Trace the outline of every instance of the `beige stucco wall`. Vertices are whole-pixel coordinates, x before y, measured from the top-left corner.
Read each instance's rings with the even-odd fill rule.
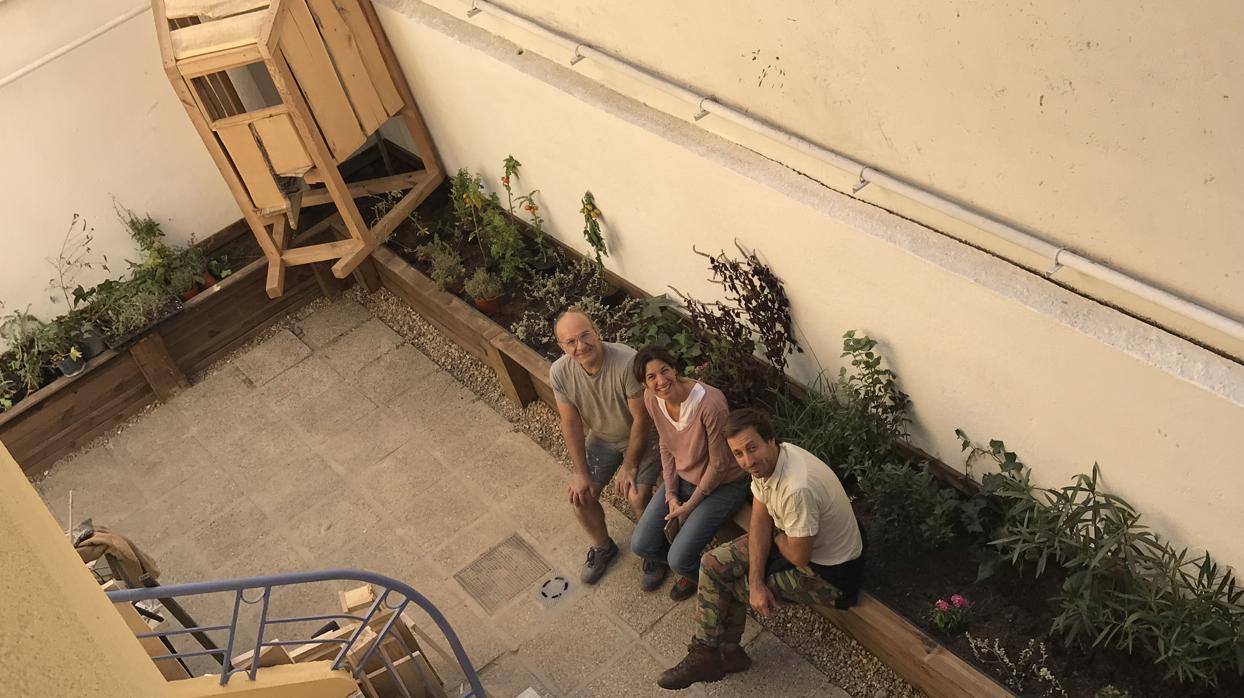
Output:
[[[163,695],[164,680],[76,554],[56,522],[7,450],[0,444],[0,569],[4,569],[4,593],[0,595],[0,696],[58,696],[122,698]]]
[[[837,370],[841,332],[855,327],[878,338],[916,403],[915,441],[948,464],[962,463],[953,430],[960,426],[980,439],[1002,438],[1035,468],[1037,481],[1056,485],[1100,462],[1110,488],[1130,499],[1156,528],[1179,542],[1207,547],[1229,562],[1244,563],[1244,544],[1234,534],[1244,523],[1244,509],[1232,495],[1242,483],[1232,438],[1244,420],[1244,368],[897,216],[829,190],[778,164],[622,96],[541,57],[421,3],[384,1],[379,11],[447,165],[480,170],[495,181],[507,152],[524,162],[522,188],[540,188],[553,233],[583,249],[578,199],[590,187],[605,213],[611,267],[651,292],[663,292],[670,283],[696,294],[712,293],[702,263],[690,249],[720,250],[736,239],[759,250],[788,285],[801,338],[811,352],[797,359],[794,373],[807,380],[821,367]]]
[[[80,213],[95,230],[97,260],[106,254],[114,277],[126,271],[125,259],[134,257],[134,248],[115,215],[113,201],[161,220],[172,241],[184,242],[193,234],[202,237],[237,219],[240,214],[163,73],[149,10],[8,85],[0,86],[0,149],[4,162],[0,176],[0,298],[10,310],[29,308],[43,319],[63,312],[64,303],[53,304],[46,289],[53,270],[46,258],[55,257],[74,213]],[[139,4],[131,0],[109,0],[89,3],[6,0],[0,7],[0,77],[16,71]],[[88,272],[81,278],[88,286],[103,279],[104,271]]]

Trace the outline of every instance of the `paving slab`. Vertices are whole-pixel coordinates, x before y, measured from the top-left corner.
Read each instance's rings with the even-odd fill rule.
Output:
[[[344,376],[352,376],[381,356],[402,344],[404,340],[394,331],[378,319],[372,318],[317,351],[317,355],[321,356],[336,370]]]
[[[234,364],[256,386],[263,384],[300,362],[312,353],[311,348],[289,330],[282,330],[239,356]]]
[[[318,310],[297,323],[295,330],[306,344],[313,348],[322,347],[367,321],[371,316],[363,306],[350,299],[341,299]]]

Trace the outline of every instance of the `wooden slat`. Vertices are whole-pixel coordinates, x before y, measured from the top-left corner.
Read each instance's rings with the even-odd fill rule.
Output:
[[[286,244],[288,240],[288,223],[285,217],[280,217],[272,224],[272,237],[275,245],[281,257],[274,261],[270,261],[265,286],[267,295],[271,298],[278,298],[283,294],[285,282],[287,262],[284,258]]]
[[[343,18],[331,0],[308,0],[308,6],[314,14],[332,60],[343,83],[365,134],[374,134],[389,116],[360,54],[356,42]]]
[[[173,56],[179,60],[190,57],[256,44],[261,26],[267,14],[262,12],[255,12],[190,26],[172,31],[170,37]]]
[[[425,168],[433,177],[444,173],[444,167],[418,108],[409,84],[386,36],[370,0],[340,0],[340,5],[344,9],[348,3],[356,3],[376,42],[384,64],[403,102],[401,114]],[[342,13],[349,19],[352,12],[347,11]],[[357,34],[360,30],[351,23],[352,28]]]
[[[269,0],[165,0],[166,16],[170,18],[177,18],[199,16],[211,18],[225,17],[269,6]]]
[[[352,254],[363,244],[352,239],[348,239],[289,249],[282,253],[282,259],[289,265],[299,265],[331,260],[337,260],[344,256]]]
[[[255,122],[275,116],[288,113],[288,109],[284,104],[271,107],[267,107],[257,110],[251,111],[217,120],[211,122],[211,127],[215,130],[246,124],[250,124]]]
[[[256,45],[249,45],[241,47],[190,57],[177,61],[177,69],[184,77],[194,77],[208,74],[261,61],[262,57]]]
[[[380,194],[412,188],[426,179],[427,173],[423,170],[414,172],[372,179],[349,184],[348,189],[352,198],[356,198],[368,195]],[[303,205],[308,206],[331,202],[332,198],[326,188],[319,188],[307,192],[303,198]]]
[[[337,76],[319,32],[304,0],[290,0],[282,5],[289,14],[288,20],[282,27],[280,46],[322,132],[337,162],[344,160],[367,139],[360,126],[346,93]]]
[[[131,357],[159,400],[166,402],[190,384],[169,352],[159,333],[151,333],[136,342],[129,350]]]
[[[285,199],[278,188],[248,124],[221,128],[217,132],[244,183],[255,208],[270,208],[284,205]]]
[[[332,0],[335,6],[348,27],[366,69],[388,115],[395,115],[403,107],[403,98],[385,61],[380,45],[366,16],[360,7],[358,0]]]
[[[298,176],[307,171],[312,165],[311,159],[299,138],[292,122],[286,112],[278,115],[254,121],[253,127],[266,152],[271,165],[276,174],[284,176]]]

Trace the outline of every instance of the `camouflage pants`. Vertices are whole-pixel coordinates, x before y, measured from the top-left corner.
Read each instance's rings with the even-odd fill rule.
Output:
[[[749,565],[748,538],[746,534],[731,542],[714,548],[702,556],[697,597],[698,611],[698,626],[695,637],[712,647],[739,642],[743,633],[749,601],[748,569]],[[765,579],[779,599],[804,605],[823,604],[830,605],[837,599],[841,592],[810,569],[792,567],[770,575]]]

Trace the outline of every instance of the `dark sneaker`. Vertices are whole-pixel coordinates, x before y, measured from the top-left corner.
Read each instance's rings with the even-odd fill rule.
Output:
[[[851,595],[839,595],[833,604],[836,609],[845,610],[857,605],[858,601],[858,592]]]
[[[589,547],[585,562],[581,570],[580,580],[585,584],[592,585],[599,581],[608,566],[614,559],[618,553],[619,549],[615,542],[610,539],[608,547],[604,548]]]
[[[695,595],[698,586],[697,582],[693,581],[686,577],[678,575],[670,591],[670,598],[675,601],[682,601]]]
[[[642,570],[643,574],[641,582],[641,588],[645,591],[653,591],[660,587],[668,574],[669,568],[667,565],[653,560],[644,559],[642,563]]]
[[[717,682],[725,676],[721,652],[716,648],[709,647],[697,639],[688,646],[688,655],[674,667],[663,672],[657,682],[661,688],[673,690],[683,689],[699,682]]]
[[[740,645],[736,644],[727,645],[723,645],[721,649],[722,663],[723,670],[725,674],[739,673],[745,671],[751,667],[752,661]]]

